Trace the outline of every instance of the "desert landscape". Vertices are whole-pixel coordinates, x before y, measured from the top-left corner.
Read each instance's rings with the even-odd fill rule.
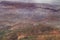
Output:
[[[60,40],[60,5],[53,5],[45,3],[26,3],[22,2],[24,3],[20,2],[15,2],[5,1],[1,1],[0,4],[0,40]]]

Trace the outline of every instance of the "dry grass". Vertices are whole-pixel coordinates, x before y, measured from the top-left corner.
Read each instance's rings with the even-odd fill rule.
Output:
[[[60,34],[51,34],[49,35],[38,35],[37,40],[60,40]]]

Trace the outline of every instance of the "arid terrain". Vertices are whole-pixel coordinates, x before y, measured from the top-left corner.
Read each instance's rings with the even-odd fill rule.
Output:
[[[40,3],[27,3],[15,2],[3,1],[1,2],[0,3],[0,40],[60,40],[60,5],[55,5]]]

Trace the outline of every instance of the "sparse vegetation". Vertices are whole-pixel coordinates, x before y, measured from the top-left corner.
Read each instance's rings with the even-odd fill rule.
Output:
[[[60,34],[59,33],[55,34],[53,33],[49,33],[53,31],[53,30],[57,30],[58,32],[60,31],[56,29],[58,28],[53,28],[52,26],[48,26],[40,24],[38,25],[33,27],[32,25],[30,28],[30,26],[24,29],[20,30],[21,29],[15,30],[1,30],[0,33],[0,39],[3,40],[18,40],[19,35],[24,35],[25,37],[19,39],[22,40],[60,40]]]
[[[60,7],[55,5],[46,4],[42,4],[30,3],[22,3],[12,2],[6,1],[2,1],[1,3],[0,1],[1,6],[0,4],[0,40],[60,40],[60,13],[59,10],[60,12]]]

